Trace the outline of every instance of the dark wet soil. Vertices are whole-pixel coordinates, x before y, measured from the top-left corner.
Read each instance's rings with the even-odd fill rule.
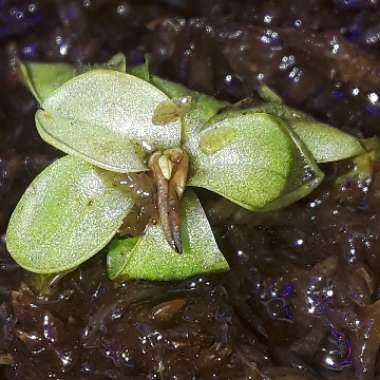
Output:
[[[380,136],[380,6],[376,0],[244,1],[213,0],[121,1],[99,0],[68,1],[6,1],[0,2],[0,200],[0,369],[0,380],[117,380],[121,379],[206,380],[210,379],[297,380],[367,380],[380,379],[380,184],[380,172],[375,169],[373,177],[366,180],[347,180],[337,186],[337,178],[350,170],[352,162],[323,166],[327,178],[323,186],[308,198],[285,210],[267,214],[253,215],[206,193],[200,193],[221,246],[232,268],[228,274],[197,277],[187,281],[170,283],[138,282],[113,283],[106,279],[102,254],[66,277],[44,286],[38,293],[35,278],[21,269],[9,258],[4,245],[4,233],[10,213],[31,179],[60,154],[41,141],[34,128],[33,117],[37,104],[19,82],[14,71],[15,56],[29,60],[68,61],[76,64],[102,62],[118,51],[126,53],[132,64],[142,63],[145,52],[152,53],[154,71],[163,76],[224,99],[237,100],[252,95],[261,80],[273,87],[288,103],[340,128],[360,136]]]

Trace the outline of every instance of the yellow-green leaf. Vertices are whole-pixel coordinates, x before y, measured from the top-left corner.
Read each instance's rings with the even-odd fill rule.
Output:
[[[240,111],[219,115],[212,119],[206,128],[201,131],[198,146],[188,145],[189,151],[192,157],[192,175],[187,183],[191,186],[202,187],[217,193],[247,209],[259,211],[274,208],[284,207],[290,203],[304,196],[317,186],[323,177],[316,164],[305,147],[301,144],[296,135],[290,133],[288,126],[278,118],[269,114]],[[305,168],[310,172],[310,178],[305,177]]]
[[[275,115],[286,121],[293,130],[301,139],[309,150],[313,155],[317,162],[322,163],[331,162],[350,158],[362,153],[364,151],[359,139],[327,124],[321,123],[310,116],[280,103],[270,102],[251,109],[250,112],[263,112]]]
[[[111,58],[107,63],[101,65],[91,66],[83,66],[77,67],[72,65],[60,63],[52,63],[26,62],[18,61],[18,70],[21,78],[24,83],[29,89],[40,104],[53,92],[64,83],[76,76],[85,72],[92,70],[96,67],[101,67],[126,73],[126,58],[124,54],[118,53]]]
[[[43,102],[42,106],[43,110],[38,111],[36,118],[39,132],[42,138],[55,147],[69,154],[75,155],[99,167],[116,172],[132,172],[141,171],[146,169],[143,162],[147,152],[158,149],[176,147],[180,146],[181,132],[181,124],[179,120],[160,126],[154,125],[152,121],[154,111],[159,103],[168,100],[167,96],[158,89],[147,82],[134,76],[110,70],[97,69],[76,77],[64,84]]]
[[[336,179],[336,184],[340,186],[349,180],[368,181],[373,177],[375,169],[375,162],[380,160],[380,138],[376,136],[369,138],[361,139],[361,143],[365,150],[365,152],[359,155],[352,160],[354,165],[352,169],[347,173],[341,176]]]
[[[301,139],[312,153],[318,162],[323,163],[341,160],[354,157],[364,152],[363,148],[360,142],[357,138],[338,129],[323,123],[309,120],[292,121],[290,125],[292,129]]]
[[[29,88],[33,95],[40,104],[53,92],[64,83],[75,76],[75,68],[71,65],[60,63],[46,63],[24,62],[18,61],[18,67],[20,76],[25,85]]]
[[[149,82],[151,80],[150,67],[150,56],[149,54],[145,54],[145,62],[142,64],[132,67],[128,68],[127,71],[130,74]]]
[[[181,217],[182,221],[181,234],[183,245],[182,255],[174,252],[167,242],[159,225],[149,225],[143,237],[115,241],[111,246],[107,261],[108,267],[108,273],[111,279],[122,277],[137,279],[158,280],[177,280],[187,278],[201,273],[220,272],[228,270],[229,266],[217,245],[203,209],[197,197],[191,190],[187,190],[181,202]]]
[[[293,166],[288,178],[286,187],[278,198],[269,203],[258,211],[270,211],[286,207],[305,197],[321,184],[324,177],[324,173],[320,169],[314,157],[303,142],[296,133],[294,133],[290,127],[284,124],[284,128],[286,128],[289,136],[292,139],[297,151],[296,158],[293,162]]]
[[[14,259],[19,265],[28,270],[37,273],[54,273],[68,270],[77,266],[97,253],[110,241],[121,225],[124,218],[133,205],[133,201],[122,191],[112,185],[113,174],[94,167],[87,163],[71,156],[66,156],[56,161],[42,172],[32,183],[22,197],[11,217],[7,231],[6,238],[7,248]]]
[[[283,103],[283,99],[273,90],[268,86],[264,84],[261,84],[258,89],[257,91],[262,100],[267,101],[265,102]]]
[[[184,116],[182,120],[182,144],[191,146],[197,143],[197,135],[211,118],[217,114],[221,110],[226,107],[228,103],[215,98],[189,89],[181,85],[158,77],[154,75],[151,78],[151,82],[157,87],[171,98],[176,99],[187,97],[191,97],[191,106],[188,112]]]

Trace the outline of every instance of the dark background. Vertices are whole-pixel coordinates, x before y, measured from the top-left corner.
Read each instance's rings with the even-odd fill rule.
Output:
[[[122,284],[111,283],[105,278],[102,254],[39,295],[36,289],[36,279],[19,268],[6,253],[3,234],[0,244],[0,364],[0,379],[27,380],[184,379],[333,380],[380,379],[380,364],[377,353],[380,342],[380,251],[379,247],[380,185],[379,174],[365,182],[349,181],[340,187],[335,184],[336,177],[349,170],[352,164],[345,162],[322,168],[328,175],[324,185],[307,199],[283,211],[264,215],[252,215],[206,194],[201,195],[222,248],[233,270],[221,276],[205,276],[178,283],[126,282]],[[360,136],[380,135],[380,6],[376,0],[244,1],[213,0],[121,1],[101,0],[65,1],[14,1],[0,0],[0,233],[4,234],[9,215],[31,179],[57,156],[58,152],[41,141],[34,128],[33,117],[37,104],[18,79],[14,69],[16,57],[26,60],[71,62],[77,64],[103,62],[119,50],[126,54],[131,65],[142,63],[145,52],[152,54],[152,70],[158,74],[221,98],[232,101],[252,96],[260,81],[269,84],[289,103],[335,126]]]

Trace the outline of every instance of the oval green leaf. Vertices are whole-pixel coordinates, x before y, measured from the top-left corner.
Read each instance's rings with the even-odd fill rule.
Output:
[[[20,77],[23,82],[29,89],[38,102],[41,104],[47,97],[64,83],[75,76],[75,68],[71,65],[60,63],[47,63],[25,62],[18,61],[18,69]]]
[[[312,153],[318,162],[323,163],[331,162],[351,158],[363,153],[364,151],[359,139],[340,130],[323,123],[309,120],[295,120],[289,123],[293,131],[297,134]]]
[[[159,225],[149,225],[143,237],[123,240],[117,240],[113,242],[107,259],[108,273],[111,279],[122,277],[136,279],[159,280],[178,280],[188,278],[197,274],[226,271],[230,268],[223,255],[216,244],[212,231],[202,207],[194,192],[187,190],[181,202],[181,216],[182,220],[181,233],[183,248],[182,254],[173,251],[167,242]]]
[[[369,138],[361,139],[361,143],[364,148],[365,148],[366,152],[373,152],[374,154],[374,159],[379,161],[380,159],[380,138],[376,136]]]
[[[124,54],[118,53],[111,58],[107,63],[95,66],[86,66],[76,67],[68,64],[58,63],[49,63],[27,62],[18,61],[18,70],[21,79],[29,89],[40,104],[51,94],[64,83],[76,76],[85,72],[92,70],[96,67],[101,67],[126,73],[126,58]]]
[[[38,111],[36,117],[38,128],[42,138],[52,145],[68,154],[75,155],[99,167],[116,172],[133,172],[145,170],[143,162],[147,151],[176,147],[180,145],[181,133],[181,125],[179,120],[161,126],[153,125],[152,118],[158,104],[169,99],[164,93],[147,82],[134,76],[115,71],[98,69],[78,76],[67,82],[42,103],[43,110]]]
[[[104,64],[105,68],[118,71],[124,73],[126,73],[127,69],[127,62],[125,54],[121,53],[117,53],[113,56]]]
[[[72,269],[87,260],[101,250],[112,238],[122,223],[125,216],[132,207],[133,202],[125,193],[113,186],[113,174],[94,167],[85,162],[70,156],[66,156],[56,161],[42,172],[32,183],[22,197],[11,217],[6,236],[7,248],[14,259],[19,265],[28,270],[37,273],[54,273]]]
[[[270,102],[279,103],[283,103],[283,99],[273,90],[268,86],[264,84],[261,84],[258,89],[257,91],[260,97],[263,101]]]
[[[347,173],[337,178],[335,182],[339,186],[340,186],[349,180],[367,181],[370,180],[374,173],[375,167],[375,162],[380,160],[380,138],[376,136],[369,138],[361,139],[361,143],[365,150],[365,153],[359,155],[352,160],[354,165],[352,169]]]
[[[145,59],[144,63],[133,67],[129,67],[127,70],[128,73],[146,81],[150,82],[151,78],[150,69],[150,63],[151,57],[150,59],[150,54],[145,54],[144,59],[145,57]]]
[[[270,102],[251,109],[249,112],[268,113],[277,116],[287,122],[290,127],[296,132],[306,146],[313,155],[318,163],[326,163],[350,158],[362,153],[364,151],[359,139],[338,129],[326,124],[317,121],[309,115],[280,103]]]
[[[314,157],[303,142],[291,128],[284,124],[284,126],[296,147],[297,152],[292,169],[288,177],[287,184],[281,195],[258,211],[271,211],[286,207],[305,197],[321,184],[324,177],[324,173],[320,169]]]
[[[228,103],[215,98],[189,89],[181,85],[161,78],[153,75],[151,77],[151,82],[158,88],[166,94],[172,99],[187,97],[191,97],[192,100],[190,110],[182,117],[182,144],[188,145],[188,144],[192,145],[196,144],[198,134],[210,119],[214,116],[221,110],[228,105]]]
[[[191,97],[191,109],[185,116],[184,124],[189,133],[189,131],[198,132],[210,118],[214,116],[219,111],[228,105],[228,103],[207,95],[191,90],[180,84],[166,80],[152,74],[151,79],[152,84],[162,91],[172,99],[180,99],[186,97]]]
[[[187,147],[192,156],[192,175],[187,183],[191,186],[202,187],[217,193],[247,209],[259,211],[274,208],[284,207],[307,194],[319,184],[323,177],[307,149],[302,146],[295,135],[291,134],[286,124],[274,116],[262,113],[253,113],[241,111],[217,116],[211,120],[207,128],[201,131],[198,147],[190,144]],[[205,153],[201,146],[207,141],[218,145],[218,149],[211,149]],[[228,136],[232,136],[231,130],[234,130],[234,138],[225,139],[226,129],[229,131]],[[305,168],[311,172],[310,178],[305,177]],[[227,142],[220,147],[219,141]]]
[[[117,71],[122,73],[126,73],[127,69],[127,67],[126,56],[122,53],[118,53],[113,56],[106,62],[101,64],[88,65],[84,65],[76,67],[75,76],[91,71],[97,69],[105,69]]]

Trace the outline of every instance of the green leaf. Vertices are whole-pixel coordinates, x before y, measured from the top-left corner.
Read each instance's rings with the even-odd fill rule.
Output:
[[[111,279],[118,277],[124,277],[136,279],[159,280],[175,280],[184,279],[201,273],[218,272],[229,270],[229,266],[216,243],[202,206],[196,196],[191,190],[187,190],[181,202],[181,214],[182,226],[181,233],[183,244],[183,253],[179,254],[171,249],[167,242],[159,225],[149,225],[143,237],[115,241],[112,245],[107,259],[108,267],[108,273]]]
[[[122,240],[115,238],[111,243],[109,248],[109,252],[107,258],[107,268],[109,279],[113,280],[120,276],[129,260],[131,251],[135,248],[136,244],[144,237],[130,237]]]
[[[53,92],[64,83],[75,76],[75,68],[71,65],[60,63],[45,63],[23,62],[19,61],[18,64],[19,74],[23,82],[29,89],[40,104]]]
[[[337,178],[335,182],[339,186],[343,184],[348,180],[368,181],[374,175],[375,165],[375,161],[380,161],[380,140],[377,136],[369,138],[361,139],[361,143],[365,150],[365,152],[359,155],[353,159],[354,168],[345,174]]]
[[[277,116],[286,121],[289,125],[298,135],[313,155],[318,163],[323,163],[337,161],[353,157],[364,152],[359,140],[353,136],[338,129],[317,121],[310,116],[299,111],[282,104],[270,102],[251,109],[250,112],[268,113]]]
[[[264,84],[260,85],[257,91],[262,100],[267,101],[265,102],[283,103],[283,101],[281,97],[273,90],[268,86]]]
[[[152,75],[151,78],[151,83],[158,88],[163,92],[169,97],[172,99],[175,98],[179,98],[187,96],[191,96],[197,93],[193,91],[182,85],[159,77],[160,76]]]
[[[87,163],[70,156],[66,156],[56,161],[41,173],[32,183],[22,197],[11,217],[6,236],[7,247],[14,260],[21,266],[30,271],[38,273],[54,273],[72,269],[87,260],[101,250],[112,238],[122,223],[124,218],[131,208],[134,202],[124,193],[112,185],[113,173],[108,172],[95,168]]]
[[[177,83],[166,80],[152,74],[151,80],[152,84],[158,88],[173,100],[190,96],[192,99],[192,112],[188,113],[184,122],[187,126],[186,129],[194,131],[199,131],[207,121],[219,111],[228,105],[228,103],[207,95],[189,89]]]
[[[107,62],[100,64],[80,65],[82,66],[75,67],[75,74],[73,77],[93,70],[100,69],[106,69],[111,70],[118,71],[122,73],[126,73],[127,72],[127,68],[126,57],[123,53],[117,53],[108,60]]]
[[[149,54],[145,54],[145,60],[144,64],[143,64],[128,68],[127,72],[130,74],[135,76],[146,81],[150,82],[151,78],[150,71],[150,63],[151,59]]]
[[[192,157],[192,175],[187,184],[191,186],[202,187],[217,193],[247,209],[259,211],[283,207],[306,195],[319,184],[323,176],[310,153],[290,130],[286,124],[277,117],[262,113],[254,113],[239,111],[219,115],[211,119],[207,127],[201,131],[198,146],[189,146]]]
[[[127,71],[127,63],[125,54],[121,53],[117,53],[109,59],[109,61],[104,65],[106,69],[107,68],[118,71],[124,73],[128,72]]]
[[[182,121],[183,125],[182,135],[183,143],[185,143],[192,138],[192,135],[198,133],[209,119],[217,114],[222,109],[228,105],[229,103],[217,99],[211,96],[191,90],[182,85],[159,77],[155,75],[149,75],[149,82],[166,94],[170,99],[179,99],[189,97],[191,98],[191,108],[189,112],[187,112]],[[129,71],[131,74],[136,75],[146,80],[148,80],[145,74],[145,79],[142,75],[138,75],[138,71],[143,70],[143,64]]]
[[[154,111],[159,103],[169,99],[165,94],[147,82],[131,75],[109,70],[98,69],[78,76],[63,85],[41,104],[44,110],[37,111],[36,120],[39,133],[45,141],[66,153],[77,156],[99,167],[116,172],[134,172],[146,170],[143,161],[148,151],[180,146],[181,124],[179,120],[160,126],[154,125],[152,121]]]
[[[18,66],[19,74],[23,82],[29,89],[40,104],[51,94],[64,83],[76,76],[85,72],[92,70],[97,67],[101,67],[126,73],[126,59],[124,54],[118,53],[111,58],[108,62],[102,65],[76,67],[68,64],[58,63],[48,63],[26,62],[18,61]]]
[[[324,177],[324,173],[320,169],[314,157],[303,142],[292,129],[284,124],[284,128],[286,128],[289,136],[293,141],[297,149],[297,159],[295,159],[292,169],[287,181],[287,185],[282,194],[276,199],[257,211],[271,211],[286,207],[305,197],[321,184]]]
[[[380,138],[376,136],[369,138],[361,139],[361,143],[367,152],[373,152],[374,161],[375,160],[380,161]]]
[[[359,140],[353,136],[343,132],[326,124],[307,120],[300,121],[294,121],[289,124],[293,130],[301,139],[312,153],[318,162],[323,163],[331,162],[350,158],[358,155],[364,152],[363,148]]]
[[[182,120],[182,145],[195,145],[196,135],[200,132],[207,122],[221,110],[228,105],[228,103],[215,98],[189,89],[181,85],[161,78],[154,75],[151,78],[151,82],[158,88],[166,94],[172,99],[178,99],[187,97],[191,97],[191,109],[184,116]]]
[[[317,161],[322,163],[340,160],[356,156],[364,151],[358,139],[326,124],[318,122],[310,116],[299,111],[282,104],[282,99],[272,90],[267,85],[262,85],[258,90],[259,94],[263,100],[269,102],[246,111],[257,113],[267,113],[279,117],[288,123],[292,129],[296,132]],[[212,97],[192,91],[181,85],[165,80],[153,75],[151,79],[152,83],[172,98],[177,98],[187,96],[192,96],[193,100],[192,112],[188,113],[183,121],[184,125],[183,130],[183,144],[192,144],[189,140],[193,139],[193,134],[199,132],[214,115],[228,105],[228,103],[220,101]]]

